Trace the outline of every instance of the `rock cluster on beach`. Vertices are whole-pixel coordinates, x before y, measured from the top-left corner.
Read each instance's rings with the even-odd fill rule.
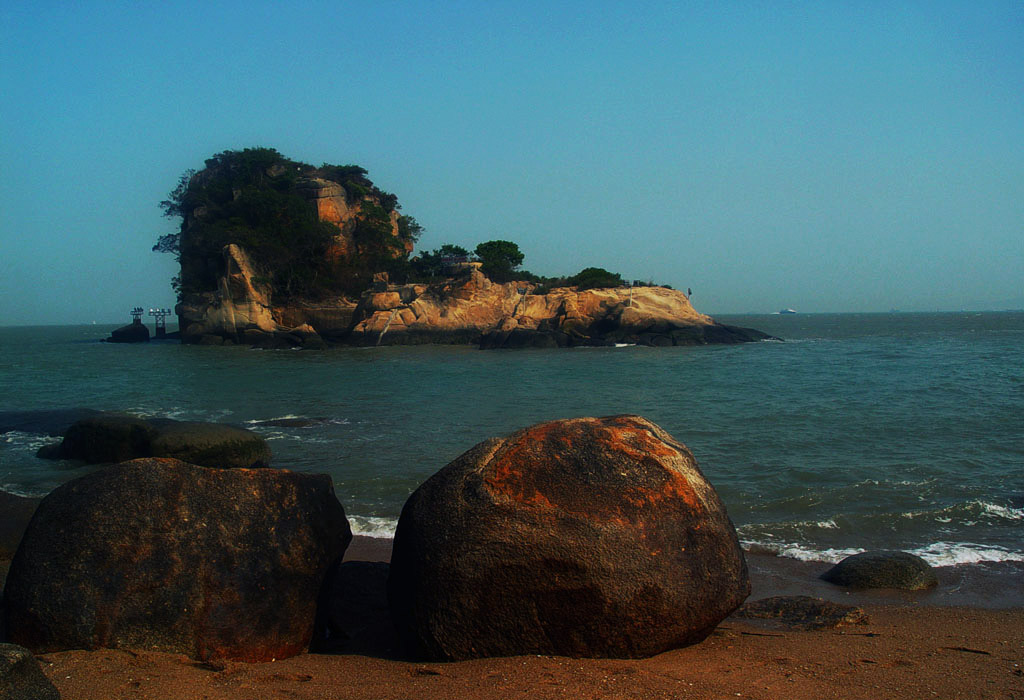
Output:
[[[440,659],[544,652],[577,656],[644,656],[701,640],[749,594],[745,562],[725,509],[686,448],[642,417],[554,421],[482,443],[434,475],[410,498],[400,520],[392,567],[340,562],[352,535],[329,478],[274,469],[214,469],[161,458],[136,459],[111,465],[59,487],[40,502],[11,563],[5,590],[9,638],[34,651],[105,647],[173,651],[201,659],[270,660],[308,650],[316,627],[337,637],[360,627],[359,601],[373,588],[382,607],[385,578],[391,616],[412,653]],[[138,424],[118,423],[129,438]]]
[[[8,639],[34,652],[106,648],[170,651],[201,660],[267,661],[318,649],[336,650],[387,615],[395,625],[397,648],[414,657],[439,660],[534,654],[580,657],[644,657],[701,641],[750,594],[747,565],[725,508],[687,448],[654,424],[636,415],[551,421],[482,442],[437,472],[411,495],[401,513],[390,565],[379,562],[341,562],[353,535],[329,477],[277,469],[211,468],[166,458],[135,459],[112,464],[57,488],[39,503],[12,497],[0,503],[22,523],[2,531],[2,542],[19,539],[3,590]],[[922,588],[935,578],[929,566],[908,554],[870,552],[847,559],[829,579],[848,587]],[[797,630],[863,622],[863,611],[813,598],[788,596],[749,602],[736,615],[774,621]],[[123,446],[146,435],[149,424],[100,414],[74,424],[97,422]],[[97,453],[108,459],[120,455],[109,446]]]
[[[534,295],[535,284],[523,282],[494,283],[472,264],[455,277],[433,284],[388,284],[384,276],[356,302],[343,298],[275,304],[269,291],[253,281],[258,275],[244,249],[232,243],[224,248],[224,269],[215,292],[188,298],[176,308],[183,342],[213,345],[240,343],[262,348],[322,348],[326,342],[361,346],[432,343],[479,344],[481,348],[552,347],[630,343],[659,346],[750,342],[770,338],[759,331],[720,324],[694,309],[685,293],[663,287],[626,287],[580,290],[572,286]]]

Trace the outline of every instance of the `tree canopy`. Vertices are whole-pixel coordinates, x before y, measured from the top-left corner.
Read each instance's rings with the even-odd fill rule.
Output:
[[[212,290],[222,269],[221,251],[229,242],[243,246],[267,276],[266,281],[282,296],[316,297],[332,293],[357,293],[367,286],[373,274],[407,258],[406,245],[416,242],[423,229],[411,216],[397,216],[398,236],[393,235],[392,213],[400,209],[396,196],[378,189],[360,166],[324,164],[318,168],[286,158],[274,149],[258,147],[220,153],[206,160],[203,171],[187,170],[161,206],[168,217],[181,219],[179,231],[159,238],[153,250],[176,254],[181,264],[180,277],[174,282],[180,294]],[[319,220],[316,208],[301,191],[300,185],[312,178],[328,179],[343,186],[348,204],[359,204],[359,213],[349,233],[356,250],[343,260],[330,253],[340,232],[336,225]]]
[[[475,254],[482,263],[482,272],[491,279],[497,282],[505,282],[510,281],[515,277],[514,272],[523,262],[524,256],[516,243],[505,240],[493,240],[478,244],[475,249]]]

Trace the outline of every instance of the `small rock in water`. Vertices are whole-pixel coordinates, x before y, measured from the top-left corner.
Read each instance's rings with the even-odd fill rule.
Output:
[[[838,604],[809,596],[776,596],[745,603],[734,613],[735,617],[751,619],[766,619],[775,621],[781,625],[794,629],[808,630],[834,628],[844,624],[864,624],[868,621],[866,613],[858,607]]]
[[[185,422],[166,419],[144,419],[124,414],[102,413],[75,422],[67,429],[63,442],[58,446],[46,446],[37,453],[38,457],[53,459],[80,459],[92,464],[103,463],[116,463],[144,457],[169,457],[202,466],[223,468],[268,466],[271,458],[270,448],[265,440],[254,432],[230,425],[202,422]]]
[[[130,343],[149,342],[150,338],[149,330],[144,324],[138,323],[133,323],[114,330],[109,338],[105,342],[118,343]]]
[[[930,565],[920,557],[906,552],[878,550],[865,552],[847,557],[820,576],[822,579],[831,583],[855,589],[876,589],[883,588],[915,591],[928,589],[936,586],[938,582],[936,574]]]

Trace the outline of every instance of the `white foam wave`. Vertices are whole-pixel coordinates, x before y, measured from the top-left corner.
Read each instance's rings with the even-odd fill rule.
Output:
[[[937,522],[948,523],[955,517],[974,516],[970,519],[963,520],[962,524],[969,527],[977,525],[976,516],[993,520],[1024,520],[1024,508],[1016,508],[978,500],[973,500],[955,504],[936,510],[909,511],[898,515],[905,519],[913,519],[921,517],[933,517]]]
[[[807,545],[795,543],[762,542],[747,540],[741,540],[741,545],[748,550],[770,553],[780,557],[790,558],[802,561],[815,561],[835,563],[849,556],[865,551],[859,548],[837,548],[815,549]]]
[[[261,436],[267,441],[285,439],[292,437],[284,432],[267,429],[263,429],[259,431]]]
[[[305,417],[295,414],[286,414],[284,415],[266,419],[252,419],[244,421],[246,424],[257,425],[267,423],[273,421],[302,419]]]
[[[921,557],[932,566],[951,566],[963,564],[974,564],[986,562],[1013,562],[1024,561],[1024,552],[1011,550],[993,545],[984,545],[966,542],[937,542],[913,549],[904,550]],[[818,549],[805,544],[741,540],[741,544],[746,550],[773,554],[777,556],[799,560],[832,563],[837,563],[846,557],[866,551],[862,548],[826,548]]]
[[[37,451],[42,447],[47,445],[62,442],[62,437],[53,437],[39,434],[19,431],[10,431],[3,434],[4,441],[14,449],[22,449],[26,450]]]
[[[978,501],[976,501],[977,505],[981,508],[983,516],[1013,520],[1024,520],[1024,508],[1016,508]]]
[[[353,534],[367,537],[382,538],[393,538],[397,525],[397,519],[368,516],[363,516],[349,515],[348,519]]]
[[[16,496],[32,498],[38,498],[46,495],[47,491],[32,491],[26,490],[20,485],[4,482],[6,483],[0,483],[0,490],[8,494]]]
[[[1024,561],[1024,552],[1017,552],[997,546],[962,542],[936,542],[929,545],[908,551],[921,557],[930,564],[934,566],[947,566],[988,562]]]

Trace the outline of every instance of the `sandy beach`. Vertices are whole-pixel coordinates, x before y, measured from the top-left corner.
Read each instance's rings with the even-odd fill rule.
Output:
[[[816,579],[829,566],[750,553],[748,558],[754,590],[750,600],[776,595],[811,595],[861,607],[867,614],[867,623],[816,630],[798,630],[773,621],[727,618],[704,643],[639,660],[595,659],[525,656],[446,663],[423,663],[404,659],[395,652],[382,597],[364,602],[364,625],[332,653],[312,653],[270,663],[198,662],[181,655],[122,650],[70,651],[40,655],[41,667],[67,700],[131,698],[158,700],[247,698],[371,699],[430,698],[737,698],[1024,698],[1024,577],[1003,565],[941,568],[938,590],[917,594],[882,591],[854,594]],[[390,540],[356,537],[345,561],[388,561]]]

